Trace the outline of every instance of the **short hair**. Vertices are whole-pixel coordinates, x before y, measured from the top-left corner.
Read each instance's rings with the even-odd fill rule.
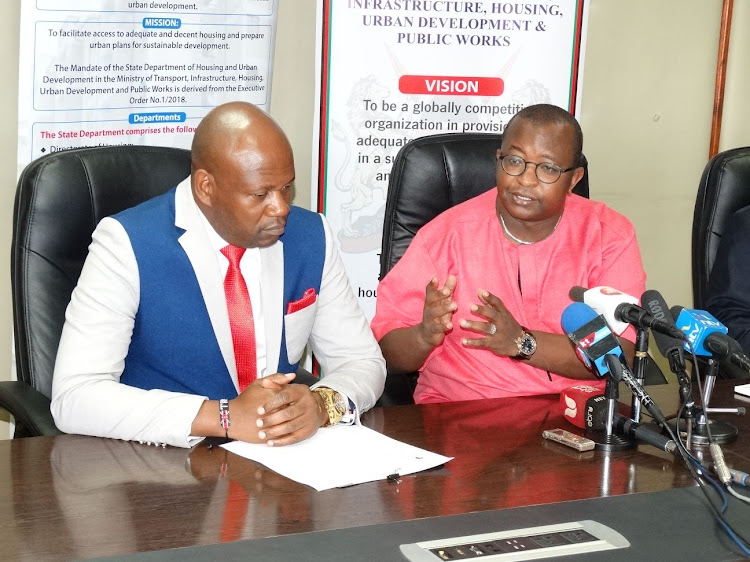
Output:
[[[509,129],[514,121],[521,118],[539,126],[552,124],[559,125],[567,125],[573,128],[573,132],[574,166],[578,167],[583,166],[584,161],[582,152],[583,142],[583,135],[580,125],[573,115],[567,111],[557,106],[549,104],[538,104],[525,107],[515,114],[509,121],[505,128],[505,132]]]

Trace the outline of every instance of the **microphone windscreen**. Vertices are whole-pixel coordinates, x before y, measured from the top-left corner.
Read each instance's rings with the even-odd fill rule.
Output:
[[[653,290],[647,290],[641,297],[642,304],[654,318],[661,320],[677,328],[672,314],[666,302],[660,292]],[[682,340],[663,333],[657,330],[652,330],[652,334],[659,350],[664,357],[669,358],[674,352],[681,353],[683,343]]]
[[[580,328],[598,316],[594,310],[587,304],[580,302],[574,302],[565,308],[561,316],[561,325],[566,334],[569,334]]]
[[[604,425],[606,418],[606,400],[600,388],[587,385],[577,385],[563,390],[560,395],[560,403],[564,418],[577,427],[584,429],[601,429]]]
[[[607,407],[607,400],[604,394],[599,394],[588,399],[587,401],[584,415],[585,429],[588,431],[595,431],[604,430],[606,426],[608,408]]]
[[[675,321],[677,326],[685,335],[690,345],[686,344],[686,349],[697,355],[706,356],[712,355],[711,351],[705,347],[705,341],[708,336],[713,333],[718,332],[726,334],[729,330],[712,315],[705,310],[687,309],[683,308],[679,313]],[[675,312],[674,307],[671,312]]]
[[[570,289],[569,293],[569,297],[572,301],[579,302],[584,302],[584,293],[588,290],[584,288],[579,286],[575,286]]]

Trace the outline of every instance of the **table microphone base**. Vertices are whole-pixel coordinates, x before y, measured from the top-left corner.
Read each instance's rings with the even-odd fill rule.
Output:
[[[709,422],[712,441],[718,444],[724,444],[736,440],[738,433],[737,427],[727,422],[711,420]],[[692,430],[692,442],[697,445],[709,445],[709,440],[707,424],[700,424],[694,423]],[[680,420],[679,429],[680,435],[684,440],[686,437],[686,424],[685,420]],[[673,431],[676,425],[674,420],[668,422]]]
[[[611,452],[622,451],[632,449],[637,446],[637,442],[633,439],[629,437],[615,434],[611,435],[607,435],[602,431],[588,431],[586,434],[587,437],[595,442],[595,449]]]

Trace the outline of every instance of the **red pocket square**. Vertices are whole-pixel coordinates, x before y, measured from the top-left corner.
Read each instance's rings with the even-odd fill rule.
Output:
[[[305,291],[302,298],[296,301],[289,302],[287,306],[287,314],[293,313],[303,309],[313,304],[316,300],[316,294],[314,288],[310,288]]]

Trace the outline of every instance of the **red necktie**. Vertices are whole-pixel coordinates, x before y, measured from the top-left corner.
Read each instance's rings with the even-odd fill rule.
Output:
[[[229,261],[229,265],[224,282],[224,287],[231,330],[240,392],[256,379],[256,347],[253,314],[247,286],[240,270],[239,262],[247,249],[229,245],[220,250]]]

